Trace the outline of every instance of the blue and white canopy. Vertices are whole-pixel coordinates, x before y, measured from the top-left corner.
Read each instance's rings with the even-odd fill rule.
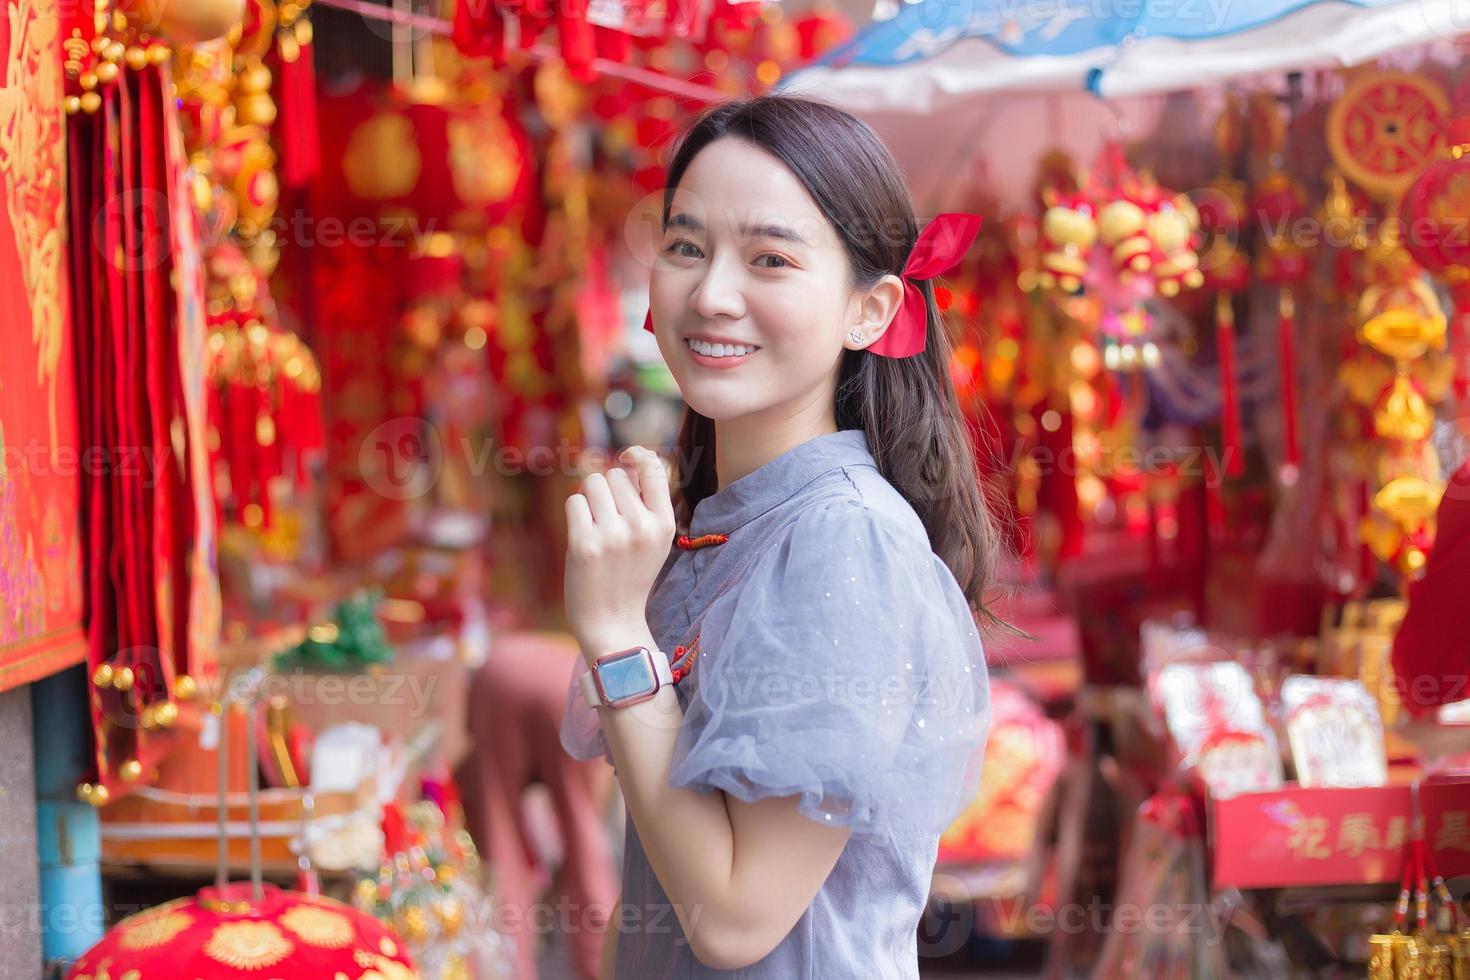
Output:
[[[902,3],[892,17],[872,23],[851,41],[789,77],[782,89],[820,97],[856,111],[934,112],[978,92],[1085,90],[1112,97],[1205,87],[1237,77],[1302,68],[1356,65],[1403,47],[1451,39],[1470,32],[1470,3],[1465,0],[923,0]]]

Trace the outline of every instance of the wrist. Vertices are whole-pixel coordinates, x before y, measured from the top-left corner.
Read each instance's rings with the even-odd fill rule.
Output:
[[[579,630],[576,636],[584,660],[590,664],[611,653],[641,646],[656,650],[656,644],[645,621],[641,619],[635,621],[600,624],[596,626]]]

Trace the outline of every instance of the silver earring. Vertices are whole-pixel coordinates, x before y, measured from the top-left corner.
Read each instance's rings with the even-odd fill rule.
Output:
[[[863,344],[864,338],[860,330],[855,328],[849,331],[849,338],[852,343],[856,345]]]

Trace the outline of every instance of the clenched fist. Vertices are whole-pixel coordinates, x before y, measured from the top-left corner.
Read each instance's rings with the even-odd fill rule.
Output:
[[[676,527],[665,466],[654,451],[641,447],[630,447],[619,456],[619,465],[605,473],[590,473],[566,502],[568,541],[565,581],[566,610],[572,631],[589,658],[605,653],[602,638],[646,631],[645,607],[654,582],[667,557]]]

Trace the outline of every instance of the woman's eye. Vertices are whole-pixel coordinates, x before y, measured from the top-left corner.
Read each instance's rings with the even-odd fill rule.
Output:
[[[676,239],[664,248],[667,253],[685,258],[700,258],[702,254],[697,245],[687,239]]]
[[[773,253],[767,253],[760,256],[756,260],[758,264],[762,264],[766,268],[779,268],[791,265],[784,257]],[[771,263],[766,264],[764,260],[771,260]]]

